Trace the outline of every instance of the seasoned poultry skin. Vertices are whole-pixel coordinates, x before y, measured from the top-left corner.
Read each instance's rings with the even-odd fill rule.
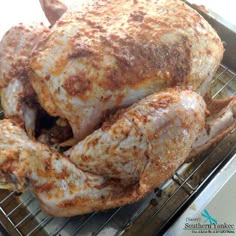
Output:
[[[137,0],[133,1],[96,0],[84,5],[74,11],[69,10],[55,23],[46,39],[40,42],[31,59],[29,76],[33,87],[37,94],[41,105],[50,115],[65,118],[69,121],[75,137],[79,140],[84,138],[99,126],[106,114],[119,108],[129,106],[139,99],[162,89],[178,85],[191,86],[193,90],[198,91],[201,95],[205,94],[222,58],[224,49],[221,41],[214,29],[194,10],[181,1],[177,0]]]
[[[154,97],[150,96],[143,99],[137,104],[123,112],[118,112],[115,116],[121,117],[113,124],[109,120],[103,124],[102,128],[94,132],[65,153],[72,162],[79,168],[88,172],[114,178],[124,179],[125,183],[134,181],[138,179],[142,171],[142,167],[147,157],[151,157],[149,151],[155,146],[157,151],[156,155],[160,157],[164,156],[173,161],[177,148],[183,151],[182,155],[185,156],[189,149],[188,142],[186,142],[187,136],[185,138],[179,134],[186,131],[177,128],[176,124],[185,126],[184,122],[188,123],[189,119],[193,114],[194,106],[196,107],[195,116],[198,116],[198,109],[194,101],[189,93],[179,93],[178,97],[182,100],[181,104],[191,111],[188,114],[179,113],[181,110],[178,103],[168,104],[174,98],[170,96],[171,90],[165,92],[161,92]],[[196,156],[212,146],[236,128],[236,97],[233,96],[223,100],[215,100],[207,109],[207,115],[205,118],[205,125],[199,134],[196,140],[192,143],[190,152],[188,158]],[[146,104],[150,105],[159,100],[159,105],[162,109],[155,110],[155,107],[143,109]],[[156,126],[154,130],[152,123],[148,123],[152,116],[155,116]],[[210,116],[209,113],[209,108],[211,111]]]
[[[69,150],[67,154],[71,161],[77,165],[82,170],[114,178],[124,179],[126,182],[131,181],[136,181],[147,167],[152,163],[156,162],[154,159],[158,158],[158,166],[167,167],[172,164],[167,164],[170,159],[175,167],[179,160],[182,164],[182,157],[187,157],[191,147],[197,136],[190,132],[192,125],[195,126],[194,133],[198,130],[197,132],[199,136],[204,127],[205,119],[203,115],[205,110],[205,105],[200,96],[196,96],[196,94],[188,91],[178,91],[170,89],[153,95],[150,95],[124,111],[119,111],[111,120],[104,123],[101,128],[94,132]],[[156,170],[149,170],[155,177]],[[157,179],[153,176],[153,180],[149,179],[149,183]],[[200,128],[196,129],[197,125]],[[178,154],[175,153],[178,149]]]
[[[0,100],[6,118],[13,119],[24,127],[26,128],[28,134],[34,133],[36,114],[36,108],[34,103],[35,93],[29,81],[27,73],[28,61],[37,43],[48,33],[49,29],[41,23],[36,23],[33,25],[20,24],[8,30],[0,41]]]
[[[70,216],[112,208],[136,201],[168,179],[185,160],[191,151],[191,147],[205,126],[206,112],[206,105],[201,96],[194,92],[188,90],[172,89],[151,95],[115,116],[101,128],[90,135],[87,144],[89,146],[89,140],[93,140],[90,144],[90,154],[85,150],[77,153],[83,158],[99,154],[101,155],[99,159],[100,165],[97,174],[83,171],[77,167],[64,155],[52,150],[48,146],[30,139],[22,129],[7,119],[0,121],[0,177],[1,187],[22,191],[30,184],[34,193],[39,200],[44,211],[53,216]],[[82,146],[78,143],[77,150]],[[88,164],[95,161],[90,160]]]

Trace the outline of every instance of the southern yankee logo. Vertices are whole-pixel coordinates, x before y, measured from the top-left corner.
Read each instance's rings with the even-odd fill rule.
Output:
[[[191,218],[192,217],[187,217],[186,220],[184,227],[184,229],[193,233],[203,233],[207,234],[207,235],[212,233],[223,234],[234,234],[235,232],[235,225],[231,223],[222,222],[218,222],[218,220],[211,215],[207,209],[203,209],[205,210],[201,213],[201,217]]]
[[[201,215],[205,218],[207,219],[203,222],[206,223],[207,221],[211,224],[215,224],[213,223],[217,224],[217,220],[212,217],[206,209],[205,209],[203,213]]]

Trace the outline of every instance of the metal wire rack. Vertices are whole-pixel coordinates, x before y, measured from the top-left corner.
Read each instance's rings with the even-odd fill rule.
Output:
[[[47,215],[40,210],[38,202],[31,193],[27,192],[19,195],[19,193],[0,190],[0,220],[10,235],[25,235],[29,236],[34,235],[64,236],[85,235],[113,235],[117,236],[122,235],[162,235],[165,229],[178,214],[183,207],[197,194],[204,185],[221,167],[226,161],[236,154],[236,131],[234,131],[226,137],[214,147],[197,157],[182,165],[170,179],[164,184],[137,203],[104,212],[68,218],[54,218]],[[222,64],[212,82],[211,91],[213,98],[221,98],[236,94],[236,74]],[[3,118],[3,113],[0,111],[0,118]]]

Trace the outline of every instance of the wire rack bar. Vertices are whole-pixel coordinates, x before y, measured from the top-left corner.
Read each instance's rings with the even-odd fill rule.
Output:
[[[49,233],[49,236],[54,236],[61,232],[70,222],[71,220],[71,218],[68,218],[68,220],[67,218],[61,226],[60,224],[60,228],[59,226],[54,232]]]
[[[34,197],[33,196],[29,196],[29,197],[20,203],[11,211],[6,215],[9,217],[11,215],[22,206],[24,205],[28,205],[30,203],[34,200]]]
[[[187,180],[185,181],[181,184],[179,186],[169,198],[165,200],[163,204],[158,209],[150,218],[150,220],[147,220],[149,221],[144,223],[144,224],[148,223],[151,219],[163,209],[171,200],[180,189],[182,189],[182,188],[186,182]],[[117,235],[121,235],[123,231],[125,231],[130,225],[130,223],[127,223],[118,233],[117,231]],[[141,228],[145,225],[143,225],[139,228]],[[132,224],[134,222],[133,220]]]
[[[151,221],[152,218],[153,220],[153,217],[159,213],[172,199],[177,193],[181,188],[182,190],[182,188],[187,181],[186,179],[174,192],[162,205],[149,219],[149,220],[145,222],[142,226],[146,225],[147,223]]]
[[[45,226],[51,221],[52,221],[53,218],[48,216],[49,217],[47,217],[40,222],[39,223],[36,227],[31,230],[26,236],[30,236],[31,235],[39,229]]]
[[[14,192],[10,192],[2,201],[1,199],[0,206],[2,204],[12,196],[14,195]]]
[[[120,228],[115,235],[115,236],[119,236],[128,228],[132,225],[135,221],[145,210],[149,204],[150,200],[150,198],[147,198],[144,202],[134,213],[132,217],[130,217],[130,219],[121,227]],[[157,196],[158,194],[158,193],[162,191],[160,188],[156,193]]]
[[[224,89],[236,78],[236,76],[233,76],[228,82],[217,91],[214,95],[213,97],[212,95],[213,100],[218,94],[220,94],[223,90]]]
[[[22,224],[28,219],[31,217],[33,217],[38,214],[41,210],[38,208],[36,208],[33,212],[29,212],[23,219],[14,226],[14,228],[17,228]]]
[[[76,229],[75,230],[75,231],[71,233],[71,236],[76,236],[77,234],[82,228],[83,227],[96,215],[96,212],[93,213],[87,218],[85,222],[84,222]]]
[[[113,218],[114,218],[117,213],[121,210],[121,207],[117,209],[104,223],[105,224],[103,224],[91,235],[94,236],[98,235],[101,231],[112,219]]]
[[[15,225],[11,219],[12,218],[7,217],[5,212],[2,207],[0,207],[0,211],[3,213],[10,224],[11,226],[15,227]],[[16,232],[16,234],[17,232],[19,236],[23,236],[19,229],[15,228]]]
[[[214,148],[205,153],[205,154],[202,159],[202,160],[198,166],[194,169],[192,171],[189,175],[184,181],[185,182],[190,180],[190,178],[192,178],[197,172],[208,160],[208,158],[210,155],[212,153],[222,144],[224,140],[221,140]]]
[[[185,184],[184,181],[181,181],[175,174],[172,176],[172,180],[177,184],[180,186],[182,186],[182,188],[188,195],[192,195],[191,194],[192,191],[190,189],[190,191],[186,188],[187,184],[187,181]],[[181,184],[183,184],[184,182],[184,185]]]
[[[176,172],[175,175],[176,177],[177,175],[178,179],[180,179],[181,182],[184,182],[185,180],[183,177]],[[197,188],[192,187],[192,185],[191,184],[187,182],[186,185],[193,191]]]
[[[216,77],[212,80],[211,84],[215,83],[215,81],[216,81],[224,74],[228,71],[229,71],[229,69],[222,65],[219,67],[223,69],[223,71],[218,74],[220,75],[214,76]]]

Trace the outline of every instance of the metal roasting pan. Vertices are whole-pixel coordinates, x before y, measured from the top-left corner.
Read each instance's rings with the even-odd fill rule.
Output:
[[[47,215],[42,212],[39,207],[38,201],[28,192],[21,194],[0,190],[0,235],[21,235],[54,236],[81,235],[92,236],[99,235],[103,236],[136,235],[162,235],[169,227],[200,193],[206,187],[209,182],[229,160],[236,156],[236,131],[234,131],[209,150],[197,157],[187,163],[183,164],[168,181],[137,203],[103,212],[68,218],[54,218]],[[216,30],[225,44],[225,52],[223,61],[211,85],[211,93],[213,98],[222,98],[231,95],[236,95],[236,29],[215,14],[197,7],[200,12],[212,25]],[[0,118],[3,118],[3,113],[0,111]],[[197,8],[193,4],[192,7]]]

